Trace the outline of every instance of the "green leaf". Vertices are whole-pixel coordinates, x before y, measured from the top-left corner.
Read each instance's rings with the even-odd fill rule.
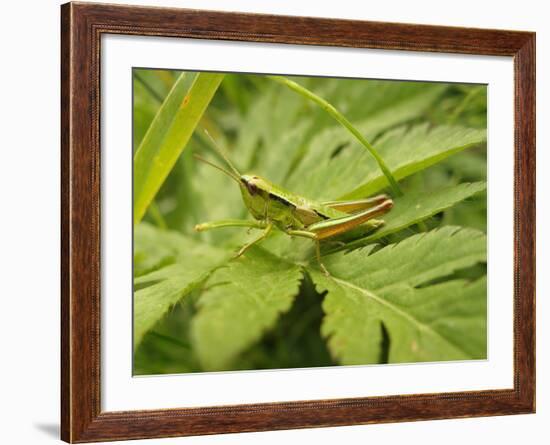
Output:
[[[134,291],[134,349],[138,346],[144,335],[148,331],[182,298],[198,287],[214,270],[226,261],[231,254],[227,251],[215,248],[189,237],[184,236],[174,232],[158,230],[143,223],[135,227],[135,255],[141,259],[138,263],[143,270],[153,270],[138,276],[134,280],[134,285],[137,290]]]
[[[281,76],[266,76],[271,79],[280,83],[315,103],[346,129],[375,160],[380,170],[385,177],[391,189],[397,196],[401,196],[402,192],[391,172],[388,168],[385,162],[376,149],[364,136],[349,120],[346,116],[345,116],[330,103],[320,96],[316,94],[299,84],[291,80]]]
[[[287,174],[291,169],[294,161],[296,157],[295,154],[304,144],[307,139],[308,132],[312,125],[311,119],[304,119],[291,128],[283,132],[262,150],[262,155],[257,162],[257,171],[261,172],[274,183],[279,184],[283,184]],[[285,152],[287,155],[280,156]]]
[[[327,79],[324,87],[319,90],[320,94],[344,112],[348,118],[360,121],[368,116],[370,120],[387,120],[393,123],[389,125],[396,125],[399,121],[408,120],[416,116],[420,116],[426,111],[426,107],[450,88],[448,84],[429,82],[397,82],[389,80],[382,80],[370,79],[366,81],[359,79]],[[383,115],[385,119],[378,119]]]
[[[163,103],[147,132],[134,157],[134,224],[138,223],[173,167],[192,134],[223,78],[223,74],[205,73],[200,73],[193,79],[193,83],[189,86],[189,76],[182,73]]]
[[[268,83],[269,88],[258,97],[243,120],[241,125],[234,155],[235,163],[245,170],[253,170],[275,182],[285,185],[285,181],[294,168],[302,164],[302,157],[311,149],[311,145],[321,133],[326,135],[322,147],[327,157],[338,146],[355,140],[346,129],[334,124],[334,120],[318,107],[281,85]],[[321,79],[326,86],[319,85],[320,94],[332,101],[349,117],[353,119],[354,126],[371,141],[389,128],[420,117],[431,104],[446,90],[447,86],[441,84],[380,81],[372,81],[336,79]],[[306,165],[297,175],[300,182],[312,172],[310,166]],[[302,83],[313,80],[306,78],[293,78]],[[339,95],[341,85],[345,85],[345,96]],[[318,159],[312,158],[312,165],[316,166]],[[357,149],[360,154],[363,149],[358,145]]]
[[[208,289],[201,297],[198,303],[199,311],[192,323],[194,346],[205,370],[223,370],[228,368],[234,358],[252,344],[260,339],[263,333],[275,324],[280,314],[289,310],[294,298],[298,292],[302,273],[300,268],[260,249],[252,249],[242,258],[229,262],[226,267],[218,270],[208,282]]]
[[[180,240],[180,235],[174,232],[161,231],[146,223],[141,223],[134,227],[134,279],[140,276],[159,268],[163,265],[169,264],[175,262],[179,253],[178,244],[177,240]]]
[[[456,186],[452,186],[429,191],[416,192],[394,199],[394,207],[388,214],[384,215],[385,225],[367,237],[346,244],[345,248],[348,249],[357,245],[362,245],[392,234],[423,221],[428,218],[451,207],[456,204],[486,189],[486,182],[478,182],[476,183],[463,183]]]
[[[388,186],[386,179],[372,161],[353,141],[341,142],[342,150],[336,153],[326,147],[334,147],[334,130],[327,130],[315,138],[306,157],[290,179],[291,188],[309,198],[324,200],[337,199],[352,199],[368,196]],[[484,142],[486,138],[486,132],[482,130],[443,126],[430,129],[428,125],[422,124],[411,128],[401,127],[388,132],[376,143],[377,150],[387,163],[397,179],[402,179],[426,168],[456,153]]]
[[[328,292],[324,304],[326,316],[322,329],[323,335],[329,338],[329,347],[333,355],[343,364],[363,364],[380,362],[383,355],[384,330],[389,338],[388,359],[389,363],[428,361],[437,361],[481,358],[485,356],[485,303],[486,295],[484,278],[473,285],[459,279],[429,285],[458,270],[486,261],[486,236],[478,231],[447,226],[429,233],[412,236],[397,244],[391,245],[373,253],[373,246],[351,252],[327,257],[325,264],[333,276],[329,277],[312,270],[311,275],[319,290]]]
[[[269,86],[252,105],[243,119],[236,144],[236,149],[233,156],[236,165],[244,171],[249,171],[258,167],[258,163],[265,164],[264,154],[274,150],[281,155],[280,139],[284,139],[288,131],[298,124],[297,118],[303,105],[303,100],[292,92],[275,84],[268,84]],[[295,147],[289,147],[289,154]],[[280,156],[277,161],[281,160]]]
[[[480,145],[486,141],[486,130],[482,130],[459,127],[443,126],[431,128],[425,124],[414,127],[409,130],[401,128],[389,133],[379,141],[378,145],[381,153],[386,157],[391,168],[397,178],[401,179],[432,166],[450,156],[468,148]],[[349,199],[362,196],[367,196],[380,190],[387,186],[387,180],[382,176],[373,171],[365,184],[344,195],[341,199]]]

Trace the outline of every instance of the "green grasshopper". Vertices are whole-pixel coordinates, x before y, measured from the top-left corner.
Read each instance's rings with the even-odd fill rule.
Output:
[[[274,227],[291,236],[304,237],[315,241],[317,261],[325,274],[331,275],[321,261],[320,242],[346,233],[360,226],[371,230],[379,227],[385,222],[373,219],[388,212],[393,206],[393,201],[385,194],[363,199],[321,202],[314,201],[288,191],[260,176],[252,174],[241,175],[225,153],[208,134],[216,151],[225,161],[231,170],[229,171],[195,154],[197,159],[223,172],[238,184],[246,207],[255,220],[224,220],[195,225],[195,230],[199,232],[222,227],[246,227],[264,230],[259,236],[241,247],[235,257],[240,256],[253,245],[267,238]]]

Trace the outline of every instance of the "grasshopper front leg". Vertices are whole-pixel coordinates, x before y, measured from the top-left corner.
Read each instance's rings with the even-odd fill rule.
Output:
[[[271,222],[233,219],[229,219],[227,220],[223,220],[199,224],[195,226],[195,230],[199,232],[218,228],[235,227],[246,227],[260,229],[264,229],[261,235],[243,246],[239,250],[234,257],[236,258],[240,256],[249,248],[253,245],[263,240],[268,236],[274,226]]]
[[[263,240],[268,236],[271,231],[273,227],[272,223],[267,223],[264,230],[261,235],[256,238],[243,246],[241,248],[237,253],[234,258],[240,257],[247,250],[252,246],[257,243]]]
[[[267,225],[266,221],[261,221],[238,219],[228,219],[226,220],[222,220],[211,222],[203,223],[195,225],[194,230],[200,232],[205,231],[213,229],[229,227],[246,227],[260,229],[265,229]]]

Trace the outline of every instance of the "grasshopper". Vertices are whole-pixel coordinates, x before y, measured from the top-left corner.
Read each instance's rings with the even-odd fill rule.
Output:
[[[245,227],[263,230],[260,235],[240,248],[235,257],[240,256],[249,248],[267,238],[274,227],[291,236],[309,238],[315,242],[316,257],[320,267],[326,276],[331,275],[321,261],[320,243],[346,233],[360,226],[373,230],[379,227],[385,222],[373,219],[388,212],[393,206],[393,200],[384,194],[363,199],[320,202],[292,193],[262,177],[254,174],[241,174],[236,168],[227,155],[207,133],[212,142],[216,152],[222,157],[228,166],[228,170],[197,155],[194,157],[224,173],[238,184],[244,203],[254,220],[224,220],[199,224],[194,227],[198,232],[223,227]]]

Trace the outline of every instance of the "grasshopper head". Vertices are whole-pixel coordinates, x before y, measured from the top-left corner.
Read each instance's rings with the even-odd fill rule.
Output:
[[[262,191],[268,191],[270,184],[264,179],[256,175],[245,174],[240,176],[240,180],[241,184],[245,187],[249,194],[253,196],[257,194]]]

